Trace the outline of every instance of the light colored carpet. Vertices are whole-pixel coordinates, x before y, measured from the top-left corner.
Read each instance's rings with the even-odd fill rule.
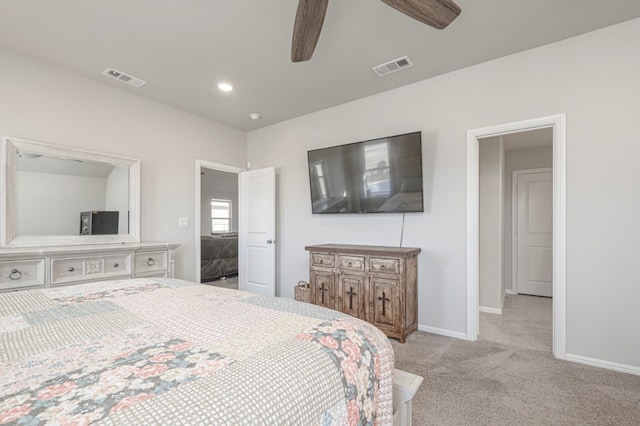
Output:
[[[397,368],[425,377],[424,381],[415,397],[413,407],[413,425],[635,425],[640,425],[640,377],[554,359],[551,353],[492,342],[470,342],[422,332],[416,332],[408,337],[405,345],[393,340]]]

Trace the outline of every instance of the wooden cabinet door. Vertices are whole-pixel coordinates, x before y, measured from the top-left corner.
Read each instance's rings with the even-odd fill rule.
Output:
[[[372,276],[370,279],[369,296],[369,312],[368,321],[384,331],[397,332],[401,324],[400,311],[401,313],[399,286],[399,279],[391,279]]]
[[[329,271],[311,271],[310,278],[311,303],[329,308],[334,310],[334,298],[335,292],[334,277],[334,273]]]
[[[365,293],[366,289],[365,284],[365,279],[363,275],[351,275],[343,274],[340,275],[335,309],[342,312],[364,320],[367,320],[365,304],[366,302]]]

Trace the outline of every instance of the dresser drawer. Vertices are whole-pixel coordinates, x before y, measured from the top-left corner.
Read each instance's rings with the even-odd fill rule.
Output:
[[[331,254],[319,253],[311,253],[311,267],[318,267],[333,268],[335,265],[335,255]]]
[[[365,260],[363,256],[339,256],[339,269],[343,270],[358,271],[363,271],[365,264]]]
[[[44,275],[45,267],[45,259],[31,259],[27,260],[6,261],[0,262],[0,291],[30,287],[43,287],[45,283]]]
[[[374,272],[396,274],[400,273],[400,260],[396,258],[381,258],[371,257],[369,261],[369,271]]]
[[[168,266],[167,251],[148,251],[150,252],[135,253],[135,274],[165,270],[166,270]]]
[[[131,275],[131,253],[125,253],[123,254],[88,257],[65,258],[51,259],[51,285],[57,285],[82,281],[97,280],[113,277]]]
[[[104,259],[104,273],[108,275],[114,275],[131,274],[131,264],[132,254],[121,254],[123,255],[105,256]]]

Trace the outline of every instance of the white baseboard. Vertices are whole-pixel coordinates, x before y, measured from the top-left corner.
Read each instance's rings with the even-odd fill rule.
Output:
[[[494,314],[498,315],[502,315],[502,310],[503,309],[480,306],[479,309],[480,312]]]
[[[612,362],[593,358],[570,354],[567,353],[565,359],[565,360],[587,365],[602,368],[621,372],[636,375],[640,375],[640,367]]]
[[[449,330],[418,324],[418,330],[431,333],[445,336],[464,340],[468,340],[467,335],[464,333],[457,332]]]
[[[587,365],[621,372],[640,376],[640,366],[635,366],[617,363],[593,358],[570,354],[567,353],[564,359],[567,361],[574,362]],[[464,340],[469,340],[466,334],[449,330],[418,324],[418,330],[431,333]]]
[[[518,294],[515,290],[509,289],[505,289],[505,293],[507,294],[514,295]]]

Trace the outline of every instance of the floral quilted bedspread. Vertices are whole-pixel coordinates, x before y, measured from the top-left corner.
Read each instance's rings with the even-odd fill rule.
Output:
[[[0,294],[0,424],[121,425],[175,424],[258,425],[359,425],[390,424],[392,420],[392,398],[393,352],[385,335],[371,325],[338,312],[288,299],[269,297],[177,280],[156,278],[99,282],[66,287],[5,293]]]

